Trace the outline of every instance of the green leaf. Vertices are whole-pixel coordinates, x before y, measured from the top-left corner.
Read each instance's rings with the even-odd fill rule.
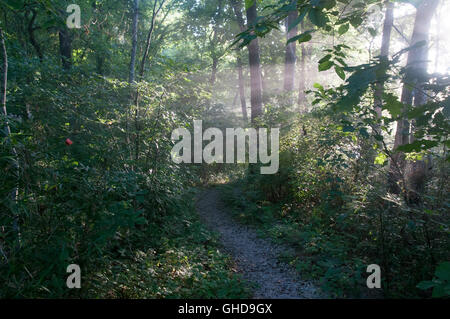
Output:
[[[370,136],[369,132],[368,134],[367,128],[363,127],[364,128],[360,128],[359,131],[360,135],[364,137],[365,138],[369,138]]]
[[[309,19],[311,22],[313,24],[320,28],[325,26],[328,20],[322,11],[318,9],[314,8],[309,11]]]
[[[349,29],[349,24],[347,23],[342,25],[341,25],[338,30],[338,34],[341,35],[345,34]]]
[[[337,65],[335,65],[335,71],[339,77],[343,80],[347,79],[346,78],[345,72],[344,72],[343,68]]]
[[[346,62],[341,58],[337,57],[335,57],[335,60],[341,64],[341,66],[346,67],[348,66]]]
[[[437,141],[425,140],[417,140],[412,143],[399,146],[397,149],[399,151],[406,152],[404,153],[419,152],[425,150],[427,150],[437,146],[438,142]]]
[[[350,24],[355,28],[356,28],[360,25],[362,24],[363,20],[360,15],[357,15],[353,16],[350,20]]]
[[[331,54],[328,54],[325,56],[321,59],[320,59],[318,63],[320,64],[327,61],[331,59],[332,55],[331,57]]]
[[[384,153],[379,153],[377,157],[375,159],[374,164],[380,165],[384,165],[386,163],[387,159],[387,155]]]
[[[332,61],[326,61],[324,62],[319,64],[319,70],[320,72],[325,71],[331,68],[334,64]]]
[[[328,10],[332,9],[335,5],[336,7],[336,1],[334,0],[321,0],[320,3],[320,7],[324,8]]]
[[[343,132],[354,132],[355,130],[355,128],[351,125],[345,125],[343,128]]]
[[[370,34],[372,37],[376,37],[377,33],[376,29],[375,29],[371,27],[369,27],[368,30]]]
[[[299,43],[306,42],[310,41],[312,38],[311,33],[310,35],[309,31],[307,32],[306,32],[291,38],[287,41],[287,44],[292,43],[290,42],[298,41]]]
[[[324,91],[324,87],[318,83],[314,83],[313,87],[317,89],[319,89],[319,91],[323,93]]]
[[[384,103],[383,108],[384,110],[388,110],[391,115],[394,119],[398,117],[402,112],[404,105],[398,99],[395,95],[391,94],[385,94],[384,97],[385,105]]]

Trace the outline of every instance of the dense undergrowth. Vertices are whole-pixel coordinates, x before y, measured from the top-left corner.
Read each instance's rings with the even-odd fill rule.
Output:
[[[133,249],[117,248],[107,258],[101,272],[93,274],[92,283],[85,288],[88,297],[113,298],[242,298],[249,297],[250,293],[244,281],[238,276],[230,271],[231,261],[228,257],[220,252],[216,235],[212,234],[199,220],[193,202],[196,191],[192,190],[180,203],[184,208],[169,213],[152,223],[146,231],[139,234],[133,244]]]
[[[11,57],[10,62],[10,97],[8,106],[11,116],[9,121],[13,134],[10,140],[2,129],[0,163],[5,169],[0,178],[1,191],[0,214],[0,298],[33,298],[88,297],[92,298],[239,297],[247,295],[243,285],[230,270],[228,258],[218,252],[216,241],[198,220],[193,205],[194,192],[190,189],[198,182],[199,168],[176,165],[170,160],[171,132],[177,126],[188,126],[196,112],[200,112],[209,95],[198,86],[186,87],[188,73],[181,77],[169,73],[152,83],[143,82],[131,87],[127,83],[88,72],[82,68],[74,68],[68,73],[50,62],[38,64],[33,59],[26,64]],[[79,264],[82,272],[82,289],[69,290],[66,286],[66,267],[71,264]],[[140,93],[140,116],[135,118],[136,108],[130,97],[137,88]],[[11,196],[11,190],[17,190],[17,196]]]
[[[248,174],[223,187],[224,198],[238,220],[257,226],[266,237],[294,246],[296,254],[281,257],[296,267],[303,277],[317,280],[324,291],[335,297],[430,297],[431,290],[422,290],[416,287],[429,288],[433,286],[422,283],[432,279],[436,268],[441,269],[441,286],[443,290],[448,276],[449,241],[448,236],[448,199],[445,194],[449,191],[441,188],[448,173],[448,165],[437,162],[434,175],[430,176],[423,206],[419,207],[408,205],[398,196],[389,193],[385,182],[388,168],[383,165],[371,164],[370,159],[374,159],[373,151],[368,140],[358,132],[346,132],[338,122],[321,114],[302,117],[301,125],[293,125],[282,139],[280,153],[280,171],[274,176]],[[375,292],[366,287],[367,265],[378,264],[382,270],[382,291]]]

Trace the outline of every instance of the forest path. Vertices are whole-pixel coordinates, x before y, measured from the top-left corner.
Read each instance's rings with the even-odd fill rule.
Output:
[[[233,257],[238,270],[246,280],[256,284],[253,297],[257,299],[275,299],[279,298],[288,299],[300,299],[321,298],[317,288],[309,282],[301,280],[295,270],[288,265],[278,261],[278,257],[280,253],[289,249],[289,248],[274,244],[266,239],[259,238],[254,230],[233,220],[220,198],[220,191],[217,189],[209,189],[201,193],[197,202],[197,209],[202,219],[210,229],[219,233],[221,242],[226,252]]]

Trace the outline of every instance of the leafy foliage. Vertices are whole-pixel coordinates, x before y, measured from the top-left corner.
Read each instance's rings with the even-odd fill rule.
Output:
[[[67,1],[45,0],[5,0],[0,3],[9,66],[6,96],[7,116],[0,116],[0,294],[2,298],[58,298],[63,297],[108,298],[239,298],[252,296],[248,284],[232,271],[231,259],[218,250],[218,237],[206,230],[196,214],[194,202],[199,186],[233,181],[222,187],[225,200],[240,221],[258,226],[262,233],[295,249],[279,257],[319,283],[332,297],[372,297],[365,285],[366,265],[377,263],[383,268],[383,290],[373,297],[447,297],[449,288],[449,184],[449,77],[443,74],[417,74],[402,65],[407,54],[430,46],[422,41],[387,57],[372,51],[386,2],[381,0],[251,0],[240,3],[244,10],[257,3],[257,19],[243,30],[232,4],[222,0],[140,1],[137,35],[137,68],[143,71],[135,83],[127,83],[132,49],[133,1],[77,1],[82,10],[82,29],[65,29]],[[252,79],[244,47],[259,37],[264,113],[252,126],[281,128],[280,170],[274,175],[256,175],[258,165],[209,164],[177,165],[170,160],[172,130],[181,127],[191,130],[193,119],[203,119],[205,128],[248,127],[240,112],[248,106]],[[298,41],[297,54],[301,73],[298,106],[280,86],[287,64],[286,45]],[[83,290],[66,290],[67,264],[78,263],[83,271]],[[404,121],[411,127],[409,141],[395,148],[393,138],[395,125]],[[399,92],[400,85],[425,99],[419,106],[404,102]],[[410,181],[390,182],[399,165],[400,176],[411,175]],[[421,1],[396,1],[396,5],[411,5],[420,9]],[[296,21],[283,28],[287,16],[297,10]],[[403,32],[409,32],[410,17],[405,17]],[[294,27],[300,30],[294,37],[286,36]],[[148,60],[142,58],[149,40]],[[420,91],[415,85],[408,77],[420,81]],[[419,165],[425,174],[414,176]],[[158,15],[154,15],[158,3],[161,7]],[[410,201],[410,193],[420,200]]]

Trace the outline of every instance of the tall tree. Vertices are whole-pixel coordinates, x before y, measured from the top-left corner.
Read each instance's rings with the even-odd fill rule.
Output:
[[[241,107],[244,121],[247,122],[248,120],[247,108],[245,94],[245,89],[242,60],[241,59],[240,55],[240,51],[237,52],[238,55],[237,60],[238,79],[240,102],[241,100]]]
[[[1,95],[1,99],[2,111],[5,118],[5,129],[8,143],[11,143],[11,130],[8,119],[8,115],[6,103],[7,97],[8,68],[8,58],[4,36],[3,30],[4,29],[0,28],[0,41],[2,57],[3,61],[2,68]],[[16,179],[14,187],[11,193],[11,200],[16,204],[17,204],[19,192],[19,185],[20,171],[18,155],[16,148],[12,145],[13,165],[17,180]],[[18,219],[18,215],[16,214],[13,221],[13,228],[17,235],[17,239],[16,248],[20,248],[20,233]]]
[[[255,123],[256,119],[262,115],[262,83],[260,63],[260,55],[259,42],[257,37],[250,42],[248,46],[249,56],[249,62],[251,82],[251,119],[252,123]],[[246,12],[248,24],[249,27],[256,24],[257,18],[257,5],[256,0],[253,0],[251,4],[246,8]]]
[[[418,5],[415,20],[412,37],[410,43],[413,48],[409,51],[402,90],[401,101],[404,105],[413,105],[418,106],[426,103],[426,96],[423,85],[426,80],[427,72],[428,46],[429,32],[432,18],[440,0],[424,0]],[[404,156],[401,152],[397,152],[391,165],[390,180],[391,191],[398,192],[400,191],[396,183],[401,179],[404,185],[403,186],[410,194],[406,194],[408,199],[411,193],[416,195],[422,186],[425,176],[424,166],[420,163],[410,166],[410,171],[405,175],[406,162]],[[406,118],[402,118],[397,123],[394,146],[395,151],[399,146],[411,143],[414,138],[411,124]]]
[[[149,31],[147,37],[146,44],[143,57],[141,63],[140,71],[139,76],[142,78],[144,74],[145,66],[146,62],[148,58],[149,51],[152,41],[152,39],[155,27],[156,19],[165,2],[165,0],[161,0],[158,7],[158,0],[154,0],[153,5],[152,14]]]
[[[65,70],[69,70],[71,68],[72,64],[72,37],[69,31],[66,27],[61,27],[58,32],[59,38],[59,46],[62,65]]]
[[[155,27],[156,19],[164,4],[166,0],[161,0],[158,6],[158,0],[154,0],[153,4],[151,21],[150,22],[150,26],[146,41],[144,52],[141,63],[139,74],[139,79],[137,80],[142,80],[144,75],[145,69],[145,65],[148,58],[150,48]],[[140,122],[139,101],[139,91],[137,88],[135,95],[135,113],[134,117],[136,133],[135,140],[135,159],[138,160],[140,151],[140,132],[141,128],[139,122]]]
[[[236,51],[237,57],[238,84],[239,88],[239,92],[243,117],[245,122],[247,122],[248,118],[246,101],[245,92],[245,84],[243,72],[243,66],[241,56],[241,49],[238,47]],[[238,25],[241,32],[245,32],[245,23],[242,15],[242,11],[241,5],[239,0],[231,0],[231,4],[235,13]]]
[[[8,114],[6,105],[7,95],[8,70],[8,59],[3,30],[4,29],[0,28],[0,40],[2,57],[3,61],[2,67],[2,71],[1,94],[1,99],[2,111],[5,118],[5,130],[9,140],[11,135],[11,131],[10,126],[8,120]]]
[[[285,59],[284,86],[284,90],[287,92],[291,92],[294,90],[295,76],[295,66],[297,58],[296,53],[296,40],[287,44],[286,48]],[[287,40],[291,39],[297,35],[298,29],[297,25],[299,25],[295,23],[298,17],[298,10],[294,10],[289,12],[288,16],[285,20],[287,33],[286,31]]]
[[[68,28],[65,23],[58,27],[59,49],[62,66],[64,70],[69,70],[72,66],[72,45],[73,37],[71,32],[69,28]],[[65,5],[67,4],[66,0],[58,5],[57,11],[61,19],[66,20],[66,9]],[[34,38],[32,26],[34,22],[35,17],[31,19],[32,24],[31,25],[31,30],[28,31],[31,32],[30,37]]]
[[[33,8],[29,11],[31,12],[31,17],[28,23],[27,29],[30,42],[35,50],[41,62],[42,62],[43,58],[43,56],[41,48],[35,37],[35,31],[39,29],[39,27],[34,26],[36,18],[37,18],[37,10]]]
[[[382,41],[381,48],[380,57],[384,59],[388,58],[389,54],[390,45],[391,33],[393,27],[394,19],[394,5],[391,1],[386,1],[386,9],[385,18],[383,26]],[[376,87],[375,94],[375,107],[377,114],[378,118],[381,118],[382,110],[381,105],[382,107],[382,96],[384,92],[384,84],[381,80]]]
[[[132,36],[132,41],[131,58],[129,72],[129,82],[132,83],[135,81],[135,69],[136,61],[137,43],[138,31],[139,9],[139,0],[134,0],[133,5],[133,15]]]
[[[306,62],[307,50],[305,46],[305,43],[301,43],[301,54],[299,64],[300,73],[299,74],[299,84],[298,101],[298,105],[300,109],[301,114],[302,113],[306,112],[306,97],[305,93],[306,85],[306,73],[307,75],[306,68]],[[302,20],[301,27],[301,32],[304,32],[304,23]]]
[[[211,77],[210,81],[211,85],[214,85],[216,78],[217,71],[220,55],[215,49],[218,41],[219,36],[220,18],[222,13],[223,7],[223,0],[218,0],[218,3],[217,10],[214,15],[213,20],[213,37],[211,41],[211,45],[213,46],[212,51],[212,60],[211,73]]]

